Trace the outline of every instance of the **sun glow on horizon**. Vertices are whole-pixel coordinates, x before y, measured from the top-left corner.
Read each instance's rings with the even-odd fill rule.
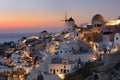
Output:
[[[17,29],[35,29],[33,28],[39,29],[37,28],[46,29],[50,29],[54,31],[55,31],[54,29],[58,30],[61,28],[63,28],[64,30],[65,25],[66,24],[62,21],[59,20],[64,20],[65,16],[64,12],[65,13],[66,12],[68,13],[67,17],[73,17],[73,18],[78,26],[80,26],[81,23],[90,23],[93,16],[97,13],[104,14],[102,15],[108,17],[108,20],[116,17],[119,16],[119,10],[117,10],[117,9],[119,5],[119,1],[110,1],[108,5],[107,3],[107,7],[106,5],[107,1],[98,1],[94,0],[92,1],[72,0],[66,1],[68,0],[58,0],[60,1],[52,0],[0,0],[0,30],[10,30],[14,29],[13,31]],[[108,12],[112,14],[110,14],[108,16]],[[110,6],[113,5],[115,6]],[[95,4],[97,5],[94,5]],[[102,5],[104,6],[101,6]],[[101,7],[98,7],[99,6]],[[118,13],[115,13],[116,12]]]

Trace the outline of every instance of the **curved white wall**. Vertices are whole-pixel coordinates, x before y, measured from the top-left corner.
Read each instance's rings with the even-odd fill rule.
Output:
[[[120,33],[116,33],[114,37],[114,44],[120,44]]]

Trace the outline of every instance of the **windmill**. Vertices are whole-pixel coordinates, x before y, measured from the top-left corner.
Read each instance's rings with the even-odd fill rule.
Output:
[[[60,21],[64,21],[66,23],[68,21],[67,17],[67,13],[65,11],[65,19],[64,20],[60,20]]]
[[[67,16],[67,12],[65,12],[65,19],[64,20],[60,20],[60,21],[64,21],[65,22],[65,26],[64,26],[66,29],[66,22],[68,21]]]

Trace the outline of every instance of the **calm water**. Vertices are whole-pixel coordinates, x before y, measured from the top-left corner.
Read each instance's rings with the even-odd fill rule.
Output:
[[[17,38],[1,38],[0,41],[0,43],[8,42],[12,41],[16,42],[21,39]]]
[[[39,33],[0,33],[0,43],[8,42],[13,41],[17,42],[18,40],[23,39],[21,38],[25,36],[26,37],[36,35],[37,35],[38,37]]]

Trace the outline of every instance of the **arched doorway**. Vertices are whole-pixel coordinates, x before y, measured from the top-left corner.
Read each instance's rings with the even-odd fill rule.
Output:
[[[53,74],[56,74],[55,69],[53,70]]]

